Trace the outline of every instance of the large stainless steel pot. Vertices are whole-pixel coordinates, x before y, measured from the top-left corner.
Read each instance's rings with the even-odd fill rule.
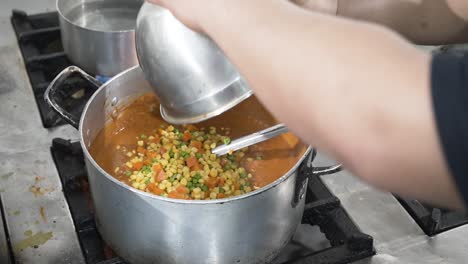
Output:
[[[57,0],[57,8],[59,15],[62,43],[66,54],[73,63],[91,73],[103,76],[111,77],[133,66],[138,65],[135,43],[135,31],[136,19],[140,8],[145,0]]]
[[[307,177],[339,171],[340,166],[314,169],[306,166],[302,167],[304,173],[299,173],[300,165],[311,150],[310,148],[298,159],[296,164],[283,176],[271,184],[251,193],[227,199],[203,201],[177,200],[157,196],[134,189],[117,180],[103,170],[94,160],[88,150],[93,140],[109,119],[115,109],[144,93],[152,90],[139,67],[132,68],[120,74],[100,87],[90,100],[84,110],[80,122],[54,101],[54,95],[68,76],[78,74],[89,80],[93,80],[90,76],[75,67],[70,67],[62,72],[50,85],[45,96],[50,105],[72,124],[79,127],[80,134],[96,215],[97,226],[102,236],[121,257],[131,263],[160,263],[164,264],[181,263],[266,263],[273,259],[290,240],[300,222],[303,214]]]

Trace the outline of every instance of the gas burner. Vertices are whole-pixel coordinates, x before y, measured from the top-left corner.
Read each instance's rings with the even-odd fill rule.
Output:
[[[421,228],[428,236],[433,236],[438,234],[463,225],[468,224],[468,216],[461,212],[452,211],[444,209],[438,208],[433,207],[422,203],[416,200],[406,199],[396,197],[397,199]]]
[[[28,75],[40,113],[44,128],[49,128],[65,124],[59,116],[48,106],[43,97],[46,89],[52,80],[65,68],[71,65],[64,52],[62,47],[58,16],[56,12],[47,13],[29,16],[23,11],[14,10],[11,18],[11,22],[16,33],[19,45],[21,50]],[[89,83],[76,80],[71,80],[70,89],[62,89],[59,95],[59,99],[65,102],[67,106],[75,111],[81,110],[78,106],[83,107],[95,89],[87,89]]]
[[[337,264],[348,263],[374,255],[373,238],[361,232],[348,215],[337,198],[329,191],[320,178],[316,177],[309,180],[306,204],[301,226],[292,241],[288,244],[280,255],[273,263],[278,264],[295,264],[318,263]],[[79,238],[84,255],[88,264],[117,264],[124,263],[105,243],[99,234],[95,224],[92,202],[89,189],[83,155],[79,142],[72,142],[62,139],[53,139],[51,151],[64,188],[64,192],[68,202]],[[314,236],[314,245],[307,243],[303,237]],[[319,247],[315,246],[318,239],[320,243]]]

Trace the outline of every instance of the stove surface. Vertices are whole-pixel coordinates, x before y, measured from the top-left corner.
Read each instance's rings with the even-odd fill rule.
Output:
[[[55,0],[2,0],[0,4],[0,88],[0,197],[4,218],[0,218],[0,230],[4,219],[8,229],[9,243],[16,263],[86,263],[64,193],[62,184],[50,152],[51,141],[55,138],[65,138],[74,141],[78,141],[78,133],[72,127],[67,125],[49,129],[44,128],[18,45],[10,22],[11,10],[16,9],[24,10],[31,14],[54,10]],[[360,264],[435,263],[465,263],[468,258],[468,225],[464,225],[430,237],[418,225],[393,195],[376,190],[361,182],[348,172],[344,171],[339,173],[321,178],[334,195],[338,197],[348,214],[362,231],[372,236],[377,255],[354,263]],[[318,235],[316,249],[324,248],[328,246],[317,228],[302,225],[300,231],[313,232]],[[298,232],[297,240],[306,243],[307,237],[301,236],[304,232]],[[322,165],[329,164],[331,160],[319,155]],[[0,259],[5,247],[0,236]]]

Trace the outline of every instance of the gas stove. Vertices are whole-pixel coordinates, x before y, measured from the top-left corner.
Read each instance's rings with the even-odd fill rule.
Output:
[[[0,31],[8,37],[0,42],[0,207],[0,263],[27,263],[124,263],[101,238],[94,222],[92,200],[88,188],[87,178],[77,132],[66,124],[43,102],[42,95],[47,85],[58,72],[70,64],[61,46],[57,14],[52,12],[30,16],[20,10],[12,13],[0,13]],[[361,182],[348,172],[344,172],[312,179],[309,183],[303,221],[293,239],[273,264],[288,263],[302,264],[313,263],[464,263],[468,256],[468,219],[462,214],[431,207],[414,200],[405,199],[378,191]],[[62,95],[71,109],[79,109],[88,98],[89,92],[71,91]],[[331,162],[328,158],[319,156],[319,166]],[[27,0],[18,0],[18,8],[21,3]]]

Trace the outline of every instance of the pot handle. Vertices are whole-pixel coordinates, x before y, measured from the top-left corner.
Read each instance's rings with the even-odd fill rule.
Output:
[[[312,177],[316,177],[324,175],[331,174],[338,172],[342,170],[342,165],[338,164],[330,166],[322,167],[315,167],[311,165],[315,159],[317,155],[317,151],[313,148],[311,153],[304,163],[303,163],[299,169],[295,187],[294,197],[292,202],[292,206],[295,207],[298,205],[300,200],[304,198],[305,194],[306,194],[307,188],[308,179]]]
[[[79,124],[82,112],[80,116],[76,116],[67,110],[56,100],[54,95],[61,89],[63,89],[64,84],[74,76],[78,75],[92,86],[96,88],[96,91],[102,84],[102,83],[76,66],[69,66],[59,73],[49,85],[45,92],[44,97],[45,101],[51,106],[53,110],[59,114],[65,121],[77,129],[79,128]]]

